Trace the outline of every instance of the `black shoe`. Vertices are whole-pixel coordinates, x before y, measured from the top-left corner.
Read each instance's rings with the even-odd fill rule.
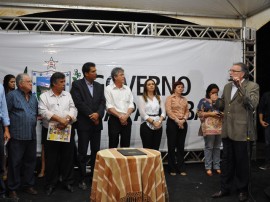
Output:
[[[1,193],[0,196],[0,202],[1,200],[1,199],[5,199],[6,198],[5,193]],[[3,200],[3,201],[4,201],[5,200]]]
[[[240,202],[243,202],[248,200],[248,194],[246,192],[243,192],[239,193],[239,194],[238,198]]]
[[[70,192],[73,193],[74,191],[74,189],[72,185],[69,184],[65,186],[65,189]]]
[[[87,190],[87,186],[85,182],[83,180],[80,184],[79,182],[79,188],[83,190]]]
[[[48,196],[52,195],[52,194],[54,191],[54,187],[50,186],[46,189],[46,195]]]
[[[270,164],[268,163],[266,164],[265,164],[259,167],[259,169],[264,170],[269,170],[270,168]]]
[[[220,191],[215,193],[210,197],[215,198],[221,198],[230,194],[228,192],[224,192]]]
[[[37,191],[32,187],[27,187],[29,188],[24,189],[25,192],[32,195],[37,195]]]

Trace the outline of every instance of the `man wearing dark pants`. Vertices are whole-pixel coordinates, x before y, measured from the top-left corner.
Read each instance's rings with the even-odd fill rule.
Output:
[[[114,148],[118,147],[119,141],[119,135],[121,136],[120,147],[130,147],[131,129],[132,122],[130,116],[134,109],[133,98],[132,92],[128,86],[124,85],[125,80],[124,71],[121,67],[115,67],[111,72],[111,76],[113,83],[107,86],[105,89],[106,106],[107,110],[110,115],[108,122],[109,140],[109,148]]]
[[[259,110],[259,120],[261,125],[264,129],[265,141],[265,164],[259,167],[260,169],[265,170],[269,170],[270,168],[270,126],[269,128],[270,120],[270,92],[265,92],[267,93],[264,93],[260,101],[259,107],[258,112]]]
[[[37,194],[37,191],[33,188],[35,181],[34,173],[36,164],[36,127],[37,119],[38,103],[36,97],[31,93],[32,87],[32,82],[30,78],[27,74],[19,74],[16,78],[17,89],[7,94],[7,104],[9,113],[10,121],[10,127],[9,129],[11,137],[8,144],[8,180],[9,198],[18,198],[17,195],[16,190],[22,185],[27,193],[33,194]]]
[[[219,103],[220,108],[224,108],[224,116],[222,128],[222,134],[223,152],[221,166],[221,184],[220,191],[212,195],[213,198],[219,198],[229,194],[235,177],[236,187],[239,194],[238,196],[239,201],[248,201],[249,168],[249,163],[250,159],[249,152],[251,141],[255,141],[255,126],[253,118],[253,113],[259,102],[259,88],[258,84],[248,80],[249,76],[249,71],[247,66],[242,63],[235,63],[229,71],[232,82],[225,85],[222,96]]]
[[[3,168],[4,164],[4,142],[9,140],[10,138],[9,130],[8,126],[10,125],[10,120],[8,114],[7,105],[6,103],[5,92],[2,84],[0,84],[0,198],[5,197],[5,185],[3,181],[4,167]],[[4,132],[3,130],[4,128]]]
[[[75,105],[78,110],[77,134],[78,132],[78,160],[80,175],[79,188],[86,190],[87,186],[85,182],[86,173],[87,153],[89,142],[90,140],[91,157],[90,161],[91,171],[91,177],[93,176],[96,154],[100,149],[101,132],[102,128],[103,130],[102,119],[104,115],[105,107],[104,86],[94,80],[97,78],[97,71],[94,63],[88,62],[83,65],[82,70],[84,78],[73,82],[71,92]]]
[[[65,87],[65,75],[60,72],[55,72],[50,79],[50,90],[40,95],[39,108],[39,113],[42,117],[43,131],[45,128],[46,134],[50,124],[56,124],[56,127],[61,130],[67,129],[68,125],[70,125],[76,121],[77,115],[77,110],[75,106],[71,96],[69,92],[64,91]],[[74,182],[73,156],[74,154],[74,137],[75,133],[72,125],[70,141],[69,142],[46,140],[44,145],[45,149],[45,157],[46,173],[45,177],[46,183],[46,194],[51,195],[54,191],[60,175],[61,175],[63,184],[65,189],[70,192],[74,192],[73,184]]]

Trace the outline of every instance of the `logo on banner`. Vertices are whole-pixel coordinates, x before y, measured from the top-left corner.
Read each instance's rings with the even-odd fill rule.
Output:
[[[58,63],[58,61],[54,61],[52,56],[50,59],[51,60],[45,61],[48,65],[47,68],[47,70],[56,70],[56,63]]]
[[[36,96],[39,100],[40,95],[44,92],[48,91],[50,88],[50,79],[53,73],[57,72],[56,69],[56,63],[59,61],[54,61],[52,57],[51,57],[49,61],[44,61],[48,64],[47,69],[47,71],[32,71],[32,80],[33,84],[32,91]],[[68,91],[70,90],[71,80],[71,72],[69,71],[65,72],[61,72],[65,75],[66,84],[65,82],[65,90]]]

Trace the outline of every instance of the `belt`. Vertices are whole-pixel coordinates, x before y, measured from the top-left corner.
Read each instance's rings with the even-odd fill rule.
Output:
[[[159,116],[159,114],[146,114],[149,116]]]

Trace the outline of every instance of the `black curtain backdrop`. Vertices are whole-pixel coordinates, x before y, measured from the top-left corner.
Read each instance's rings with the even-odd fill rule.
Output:
[[[258,30],[257,31],[256,35],[257,43],[257,58],[256,63],[257,61],[257,67],[256,71],[257,75],[257,82],[260,86],[260,97],[262,96],[264,92],[270,91],[270,63],[268,59],[270,58],[270,22],[266,24]],[[258,121],[258,141],[260,142],[264,142],[264,139],[263,130]]]

